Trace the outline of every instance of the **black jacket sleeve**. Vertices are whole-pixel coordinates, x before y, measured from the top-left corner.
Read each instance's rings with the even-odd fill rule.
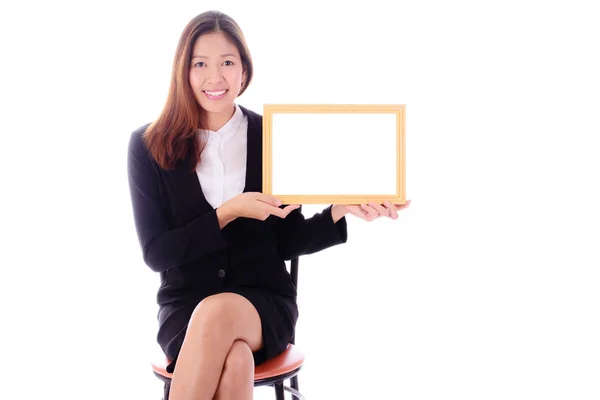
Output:
[[[345,216],[343,217],[334,224],[331,212],[333,207],[330,206],[309,218],[305,218],[300,209],[293,210],[286,218],[277,220],[276,227],[278,239],[278,250],[281,256],[286,260],[290,260],[303,255],[312,254],[338,244],[346,243],[347,239],[347,224]]]
[[[225,248],[228,244],[219,225],[215,209],[176,229],[170,229],[159,190],[159,176],[158,165],[154,162],[141,137],[141,130],[136,130],[131,136],[128,147],[127,166],[128,178],[135,225],[145,263],[154,271],[158,272],[199,259],[208,254]]]

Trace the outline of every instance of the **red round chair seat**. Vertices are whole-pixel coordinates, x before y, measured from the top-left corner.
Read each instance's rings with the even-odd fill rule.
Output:
[[[261,364],[256,367],[254,377],[255,381],[263,380],[287,374],[301,367],[305,358],[303,353],[296,346],[289,344],[286,350],[279,355]],[[166,367],[171,361],[167,358],[151,363],[153,371],[157,374],[165,378],[170,379],[172,378],[172,374],[166,371]]]

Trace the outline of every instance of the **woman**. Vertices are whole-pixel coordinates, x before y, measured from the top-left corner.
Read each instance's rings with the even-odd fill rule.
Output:
[[[157,341],[171,362],[166,370],[173,373],[169,399],[252,399],[254,367],[284,350],[292,337],[297,319],[296,290],[285,267],[285,261],[347,242],[345,214],[349,212],[369,221],[381,215],[397,219],[397,210],[405,206],[384,205],[360,206],[333,205],[305,220],[298,205],[283,205],[276,198],[262,194],[262,117],[234,102],[248,87],[253,75],[252,59],[239,26],[227,15],[217,12],[206,12],[193,19],[183,31],[177,48],[166,105],[157,120],[132,132],[128,150],[128,173],[135,223],[145,263],[162,278],[157,296],[159,327]]]

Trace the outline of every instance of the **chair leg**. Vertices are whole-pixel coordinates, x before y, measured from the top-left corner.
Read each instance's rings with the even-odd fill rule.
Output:
[[[296,375],[290,379],[291,384],[291,388],[295,389],[295,390],[299,391],[299,389],[298,376]],[[300,400],[297,396],[293,395],[292,396],[292,400]]]
[[[164,395],[163,400],[169,400],[170,384],[165,382],[164,387]]]
[[[285,400],[283,382],[278,382],[274,384],[274,385],[276,396],[276,400]]]

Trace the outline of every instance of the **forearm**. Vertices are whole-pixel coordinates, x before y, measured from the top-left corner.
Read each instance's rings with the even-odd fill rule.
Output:
[[[144,260],[151,269],[157,272],[163,271],[173,267],[200,259],[211,253],[227,248],[228,243],[222,234],[214,210],[197,218],[184,226],[175,229],[165,230],[159,233],[153,227],[138,219],[138,230],[142,247]]]
[[[280,252],[287,261],[301,255],[314,253],[335,245],[347,242],[347,230],[346,223],[341,213],[334,217],[332,212],[333,205],[307,219],[305,219],[299,210],[292,211],[285,219],[278,221],[277,227],[278,231],[279,248]]]

